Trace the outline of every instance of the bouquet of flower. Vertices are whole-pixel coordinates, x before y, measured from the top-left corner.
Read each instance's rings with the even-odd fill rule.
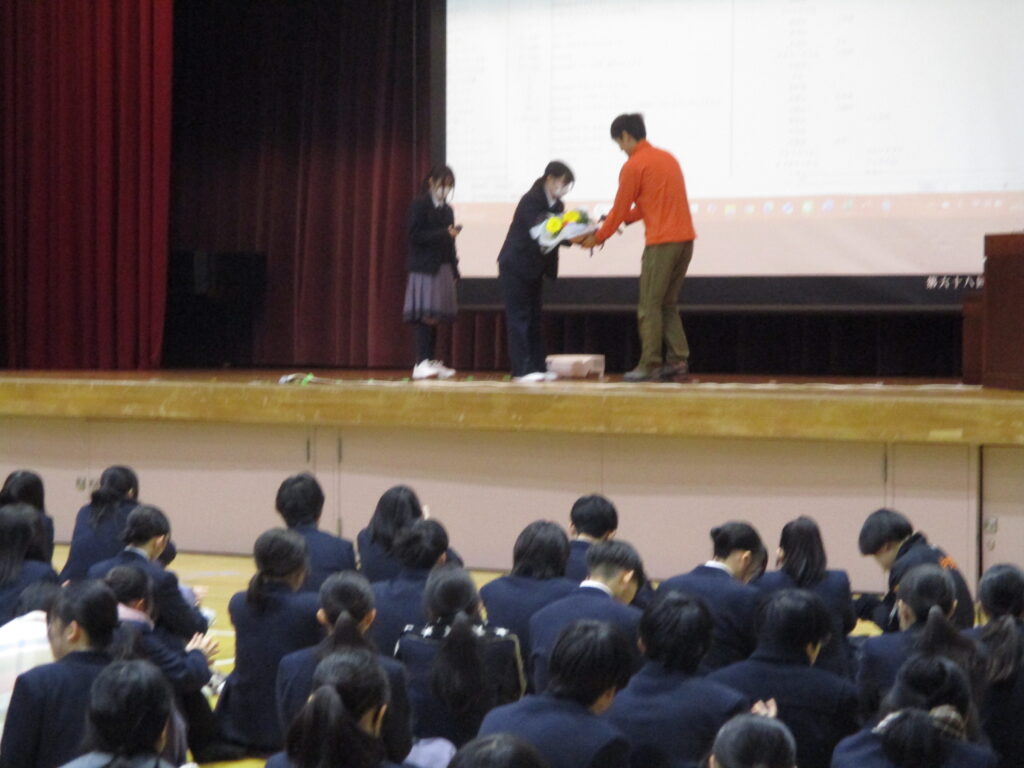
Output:
[[[562,243],[591,233],[597,230],[597,226],[591,223],[586,210],[573,209],[562,214],[552,214],[529,230],[532,238],[539,243],[545,253],[552,251]]]

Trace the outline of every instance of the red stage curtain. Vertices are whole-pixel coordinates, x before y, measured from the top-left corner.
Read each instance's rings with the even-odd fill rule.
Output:
[[[4,346],[9,367],[131,369],[160,365],[166,286],[173,0],[5,0],[0,6],[2,137],[2,281]]]

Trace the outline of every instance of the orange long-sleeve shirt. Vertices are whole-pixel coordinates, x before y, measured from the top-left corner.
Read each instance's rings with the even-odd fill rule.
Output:
[[[654,147],[646,140],[641,140],[620,171],[618,191],[612,209],[596,234],[597,242],[602,242],[615,233],[621,223],[630,223],[643,219],[645,226],[645,240],[647,245],[688,241],[696,238],[689,207],[683,174],[677,159],[667,151]]]

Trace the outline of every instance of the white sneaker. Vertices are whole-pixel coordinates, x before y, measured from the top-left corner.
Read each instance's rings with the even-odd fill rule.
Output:
[[[429,361],[433,366],[439,379],[447,379],[452,377],[456,374],[456,370],[445,366],[440,360]]]
[[[423,360],[416,365],[412,372],[412,380],[419,380],[437,377],[439,374],[438,370],[434,367],[434,362],[429,360]]]
[[[553,371],[548,371],[544,373],[545,381],[556,381],[559,377],[557,373]]]
[[[522,376],[517,377],[513,377],[512,381],[515,383],[537,383],[547,381],[547,375],[543,372],[536,371],[538,372],[532,372]]]

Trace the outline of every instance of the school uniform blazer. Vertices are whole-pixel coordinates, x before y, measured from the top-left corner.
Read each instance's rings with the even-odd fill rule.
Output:
[[[449,630],[448,626],[436,623],[405,632],[399,640],[394,657],[404,664],[409,676],[409,697],[413,715],[413,733],[417,739],[444,738],[459,747],[476,736],[480,723],[457,717],[433,692],[431,679],[434,662]],[[487,689],[487,704],[489,708],[517,701],[524,693],[525,683],[518,641],[507,629],[478,625],[474,629],[483,646],[484,683]]]
[[[612,706],[605,716],[609,722],[625,735],[631,746],[631,763],[634,768],[645,768],[649,766],[668,766],[678,768],[701,761],[710,750],[719,728],[733,716],[749,710],[750,702],[746,696],[724,685],[707,679],[668,669],[660,663],[648,660],[616,696]]]
[[[422,626],[428,622],[423,604],[423,594],[430,570],[402,568],[395,577],[386,581],[373,583],[372,588],[374,593],[377,616],[368,633],[369,636],[384,655],[393,656],[398,639],[408,626]]]
[[[301,590],[317,592],[328,576],[341,571],[356,571],[355,551],[352,542],[319,530],[315,524],[294,526],[291,530],[299,534],[304,538],[307,547],[308,573]]]
[[[988,685],[980,706],[980,712],[983,730],[990,740],[993,748],[999,757],[999,768],[1019,768],[1024,757],[1024,730],[1021,726],[1021,713],[1024,713],[1024,669],[1018,667],[1016,675],[1008,680]],[[963,633],[979,644],[983,651],[989,650],[982,638],[982,626]],[[1019,618],[1016,622],[1018,635],[1024,635],[1024,625]]]
[[[107,513],[99,523],[94,525],[91,520],[92,504],[84,506],[77,512],[67,561],[60,575],[61,582],[81,580],[87,578],[89,569],[97,563],[113,558],[125,547],[121,539],[129,513],[138,505],[134,500],[121,501],[115,510]]]
[[[562,213],[565,209],[564,203],[559,199],[549,206],[546,192],[542,185],[537,185],[524,194],[518,204],[498,257],[499,268],[502,273],[512,274],[525,280],[536,280],[546,275],[552,278],[557,277],[558,261],[558,247],[545,255],[538,242],[531,237],[530,229],[550,215]]]
[[[895,764],[885,756],[880,735],[867,728],[839,742],[833,754],[831,768],[896,768]],[[954,739],[947,739],[949,751],[944,762],[926,768],[995,768],[996,758],[992,751],[977,744]],[[1019,760],[1013,765],[1020,765]]]
[[[574,700],[555,697],[548,693],[524,696],[520,701],[491,710],[484,719],[479,732],[481,736],[499,733],[510,733],[532,744],[550,764],[550,768],[626,768],[629,764],[629,745],[624,735],[608,722]]]
[[[905,661],[913,654],[916,639],[922,629],[922,625],[915,625],[905,631],[866,638],[860,646],[856,682],[862,716],[868,718],[876,712],[882,699],[895,681],[897,673]]]
[[[707,679],[730,687],[749,697],[753,701],[775,699],[778,705],[778,717],[792,730],[797,746],[797,763],[802,768],[828,768],[833,749],[840,740],[856,731],[858,726],[856,691],[851,682],[837,675],[811,666],[805,653],[761,644],[749,659],[715,671]]]
[[[763,594],[758,589],[740,582],[722,569],[704,565],[700,565],[688,573],[675,576],[661,583],[658,592],[675,590],[701,598],[711,612],[714,624],[712,645],[702,664],[707,670],[714,670],[746,658],[751,654],[756,646],[754,619]]]
[[[205,655],[198,649],[186,652],[183,639],[159,627],[153,627],[142,621],[122,620],[122,624],[132,632],[137,639],[136,647],[144,657],[160,669],[179,695],[200,691],[212,677]]]
[[[620,603],[602,589],[581,586],[565,597],[550,604],[534,613],[530,620],[531,655],[529,662],[529,672],[535,692],[543,692],[548,684],[548,661],[561,631],[575,621],[587,619],[607,622],[619,628],[630,639],[631,649],[636,647],[637,627],[642,614],[638,609]]]
[[[507,575],[491,581],[480,589],[480,596],[486,608],[488,623],[495,627],[503,627],[518,638],[520,652],[524,660],[530,658],[529,620],[536,611],[576,590],[579,582],[563,578],[538,579],[512,575]]]
[[[294,764],[289,759],[285,752],[278,752],[270,757],[265,764],[265,768],[294,768]],[[418,767],[403,763],[399,764],[385,760],[380,763],[378,768],[418,768]]]
[[[49,564],[44,562],[25,559],[23,563],[18,576],[10,582],[0,587],[0,626],[15,618],[15,610],[18,599],[22,591],[30,585],[40,581],[54,583],[58,582],[57,574]]]
[[[9,708],[0,751],[0,768],[56,768],[82,754],[81,744],[85,731],[86,715],[91,685],[98,674],[111,660],[106,654],[92,651],[76,651],[53,663],[42,665],[20,675],[16,681]]]
[[[311,692],[314,673],[323,653],[323,643],[289,653],[281,659],[276,676],[276,705],[282,733],[286,734],[292,722],[307,700]],[[379,655],[378,660],[388,679],[390,690],[390,700],[383,719],[380,737],[389,759],[400,762],[407,756],[412,746],[412,741],[406,671],[401,663],[390,657]]]
[[[855,627],[856,622],[848,574],[841,570],[827,570],[820,581],[805,589],[818,595],[826,605],[832,620],[832,633],[828,643],[822,649],[815,663],[816,668],[825,669],[845,677],[852,677],[851,650],[846,636]],[[766,573],[752,585],[767,594],[787,589],[800,589],[791,577],[781,570]]]
[[[180,591],[177,577],[174,572],[165,570],[161,566],[135,551],[124,549],[112,558],[100,562],[88,569],[88,578],[102,579],[116,566],[136,566],[147,572],[152,580],[156,623],[176,635],[189,639],[196,633],[204,633],[207,629],[207,621],[196,608],[187,604]]]
[[[458,260],[456,254],[455,242],[448,232],[448,228],[454,224],[454,211],[447,203],[435,206],[430,194],[423,193],[414,198],[410,206],[408,217],[408,228],[409,250],[407,260],[407,268],[409,272],[436,274],[443,263],[451,264],[454,274],[458,277]]]
[[[371,582],[384,581],[396,577],[402,568],[397,558],[387,552],[378,544],[372,540],[369,529],[365,528],[357,534],[357,543],[359,558],[359,571]],[[447,553],[447,562],[462,567],[465,563],[455,550],[448,548]]]
[[[216,710],[221,732],[226,739],[268,753],[280,749],[284,742],[275,702],[275,685],[279,661],[289,653],[315,644],[323,638],[323,631],[316,618],[318,605],[316,593],[293,592],[284,584],[279,582],[268,585],[268,602],[263,612],[257,612],[247,601],[245,592],[236,593],[229,602],[229,613],[235,630],[236,644],[235,667],[225,682]]]

